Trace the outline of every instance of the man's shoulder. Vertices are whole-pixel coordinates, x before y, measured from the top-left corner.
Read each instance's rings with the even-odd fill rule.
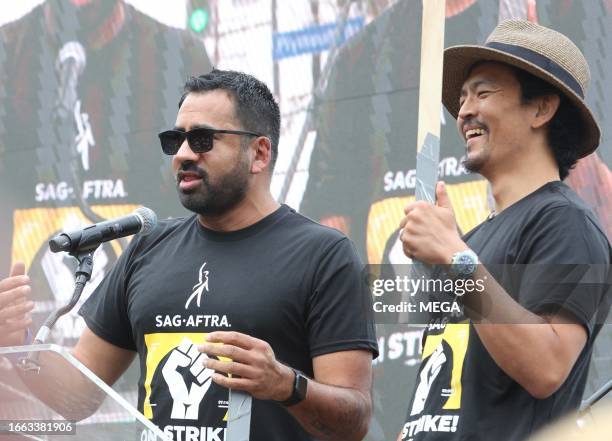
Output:
[[[515,204],[507,209],[508,213],[512,218],[519,219],[524,223],[530,223],[545,220],[555,220],[565,223],[570,223],[579,219],[588,219],[590,223],[598,224],[599,222],[595,214],[573,189],[561,181],[555,181],[547,184],[525,197]]]
[[[534,207],[539,218],[546,217],[561,224],[578,228],[581,227],[586,228],[601,236],[606,237],[604,230],[599,220],[594,212],[576,192],[563,182],[555,182],[543,187],[535,199]]]
[[[143,235],[137,235],[134,239],[133,249],[138,248],[140,252],[154,247],[164,242],[171,237],[189,229],[193,224],[195,215],[189,216],[163,219],[159,220],[156,225],[149,234]]]
[[[556,181],[558,182],[553,182],[543,187],[543,199],[547,200],[551,205],[561,207],[566,207],[569,209],[573,209],[581,211],[591,211],[587,205],[574,190],[562,181]]]
[[[518,213],[520,220],[521,242],[526,243],[537,244],[537,248],[543,249],[552,256],[570,261],[577,259],[586,263],[598,263],[609,262],[612,255],[612,249],[604,229],[596,215],[589,207],[572,189],[562,182],[554,182],[540,189],[526,206],[522,213]]]
[[[196,215],[190,215],[178,217],[171,217],[163,219],[160,219],[155,227],[149,235],[151,238],[165,236],[179,229],[184,228],[192,224],[195,219]]]
[[[306,256],[310,259],[316,259],[331,255],[339,255],[344,256],[356,262],[362,262],[352,241],[344,234],[338,230],[321,224],[297,212],[293,209],[287,206],[281,208],[287,210],[280,223],[282,227],[274,229],[275,240],[280,243],[290,243],[299,252],[301,256]]]
[[[349,240],[346,235],[334,228],[320,224],[320,223],[288,207],[288,213],[286,217],[287,225],[296,232],[309,235],[312,239],[317,239],[323,241],[336,242],[345,239]]]

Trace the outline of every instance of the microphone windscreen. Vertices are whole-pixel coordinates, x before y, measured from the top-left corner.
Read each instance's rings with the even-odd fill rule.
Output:
[[[154,211],[146,207],[138,207],[133,213],[141,219],[142,225],[140,232],[141,235],[146,235],[150,233],[155,227],[157,223],[157,216]]]

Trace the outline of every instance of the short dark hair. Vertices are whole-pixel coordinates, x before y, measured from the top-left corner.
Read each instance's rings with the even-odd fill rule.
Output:
[[[560,179],[564,180],[568,175],[570,170],[575,166],[579,158],[580,145],[586,137],[586,126],[579,111],[558,88],[544,80],[537,77],[526,71],[511,66],[521,87],[521,102],[526,104],[537,98],[548,95],[557,95],[560,99],[560,104],[555,114],[548,124],[547,131],[547,139],[556,160],[559,171]]]
[[[214,69],[210,72],[196,77],[190,77],[186,82],[178,106],[180,108],[187,95],[191,93],[205,92],[220,89],[229,92],[234,101],[236,117],[245,130],[261,133],[270,138],[271,144],[271,160],[270,173],[273,170],[278,156],[278,148],[280,133],[280,110],[270,90],[264,83],[252,76],[242,72]]]

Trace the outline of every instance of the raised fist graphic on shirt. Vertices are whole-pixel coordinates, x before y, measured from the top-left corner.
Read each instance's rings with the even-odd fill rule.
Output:
[[[214,371],[203,367],[203,361],[208,358],[205,354],[199,352],[191,340],[184,338],[179,346],[171,352],[162,370],[162,374],[168,386],[173,402],[171,414],[171,418],[176,419],[198,420],[199,408],[201,401],[211,385],[211,377]],[[194,378],[193,382],[189,386],[185,381],[182,374],[176,370],[180,367],[189,367],[190,372]]]

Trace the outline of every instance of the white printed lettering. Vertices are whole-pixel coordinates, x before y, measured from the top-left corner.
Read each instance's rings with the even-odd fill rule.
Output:
[[[163,430],[164,434],[169,438],[175,441],[224,441],[226,429],[221,427],[210,427],[202,426],[204,427],[186,426],[174,426],[166,425]]]
[[[83,186],[82,197],[85,199],[93,198],[94,199],[107,199],[124,198],[128,196],[127,192],[125,191],[122,179],[117,179],[116,181],[110,180],[92,180],[84,181]]]

